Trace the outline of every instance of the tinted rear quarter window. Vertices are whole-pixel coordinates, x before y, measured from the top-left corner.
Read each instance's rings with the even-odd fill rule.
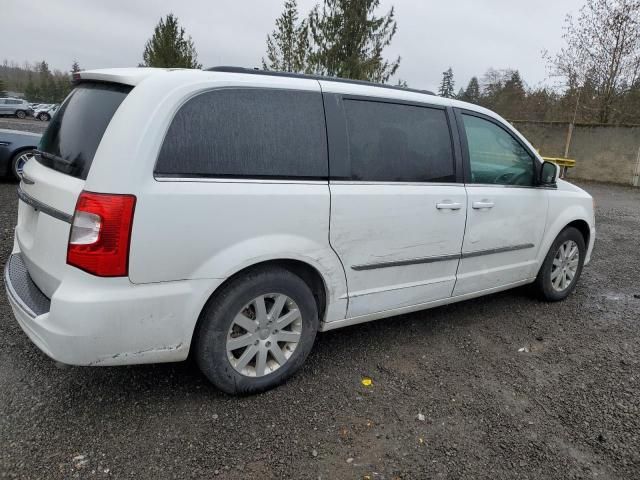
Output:
[[[344,103],[347,123],[351,179],[363,181],[407,182],[456,182],[455,169],[449,128],[446,113],[443,109],[374,101],[346,99]]]
[[[189,100],[183,105],[172,120],[157,160],[155,174],[159,176],[272,178],[326,178],[328,174],[328,163],[322,98],[319,92],[298,91],[256,88],[233,88],[213,90],[200,94]]]
[[[126,85],[105,83],[83,83],[74,89],[56,112],[42,138],[39,149],[41,153],[35,157],[45,165],[66,174],[82,179],[86,179],[96,151],[107,127],[116,111],[132,88]]]

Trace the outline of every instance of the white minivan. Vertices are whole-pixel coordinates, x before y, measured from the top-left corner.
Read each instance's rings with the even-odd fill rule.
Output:
[[[220,67],[208,71],[135,68],[88,71],[75,75],[76,86],[53,117],[34,158],[27,162],[18,190],[19,210],[13,251],[5,266],[5,284],[15,317],[30,339],[53,360],[74,365],[117,365],[185,360],[190,353],[211,382],[229,394],[259,392],[281,383],[303,364],[319,332],[468,299],[531,283],[549,302],[564,299],[573,291],[595,243],[593,199],[581,189],[557,178],[557,166],[544,162],[523,136],[496,114],[480,107],[421,91],[338,79]]]

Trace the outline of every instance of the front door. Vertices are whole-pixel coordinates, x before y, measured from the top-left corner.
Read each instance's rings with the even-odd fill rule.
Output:
[[[537,256],[544,232],[548,206],[548,190],[535,187],[536,159],[513,133],[498,120],[471,112],[458,112],[462,144],[468,170],[466,181],[467,199],[467,222],[454,296],[510,285],[536,276]]]
[[[345,124],[345,179],[331,179],[331,215],[330,240],[345,269],[349,293],[348,317],[359,317],[449,297],[453,289],[461,250],[467,205],[465,187],[457,178],[448,115],[445,108],[360,98],[341,98],[330,107],[340,109]]]

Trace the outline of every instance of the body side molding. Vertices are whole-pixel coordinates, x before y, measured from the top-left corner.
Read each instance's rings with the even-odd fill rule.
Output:
[[[507,252],[531,248],[534,248],[534,244],[529,243],[525,244],[517,245],[477,251],[460,254],[437,256],[403,260],[368,264],[350,266],[354,270],[359,271],[410,265],[432,263],[442,261],[448,261],[458,259],[471,258],[481,256]]]

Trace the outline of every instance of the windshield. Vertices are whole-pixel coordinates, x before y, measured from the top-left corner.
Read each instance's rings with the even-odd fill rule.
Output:
[[[86,179],[96,151],[104,133],[113,116],[120,105],[132,88],[125,84],[95,83],[83,83],[73,90],[57,110],[41,140],[38,153],[36,157],[40,163],[48,167],[77,178]]]

